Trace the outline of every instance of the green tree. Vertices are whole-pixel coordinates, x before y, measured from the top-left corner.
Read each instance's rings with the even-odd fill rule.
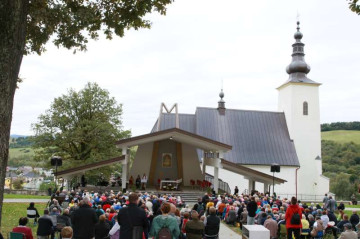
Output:
[[[334,182],[331,182],[330,188],[331,192],[335,193],[337,198],[340,199],[344,199],[348,200],[350,197],[354,192],[354,184],[351,184],[349,180],[350,179],[350,175],[349,174],[341,173],[337,175]]]
[[[359,15],[360,15],[360,4],[359,0],[348,0],[349,2],[349,7],[351,10]]]
[[[19,73],[23,55],[34,52],[40,54],[45,51],[45,45],[51,38],[56,46],[61,46],[69,49],[80,50],[86,50],[86,45],[90,39],[97,39],[101,31],[110,40],[114,34],[123,38],[125,29],[150,28],[151,22],[145,19],[146,14],[156,11],[163,15],[166,13],[166,6],[174,0],[58,0],[0,0],[0,109],[0,205],[2,205],[6,170],[8,160],[10,132],[15,91],[19,80]],[[2,208],[0,206],[0,226]]]
[[[100,88],[96,83],[88,83],[80,92],[70,89],[67,94],[54,99],[49,110],[39,116],[37,123],[33,124],[34,136],[35,158],[40,161],[49,161],[53,154],[60,155],[64,160],[64,167],[70,167],[80,164],[75,161],[82,161],[93,162],[118,156],[119,152],[115,145],[116,140],[130,136],[130,131],[123,131],[121,118],[122,112],[122,105],[117,103],[115,99],[109,95],[108,91]]]

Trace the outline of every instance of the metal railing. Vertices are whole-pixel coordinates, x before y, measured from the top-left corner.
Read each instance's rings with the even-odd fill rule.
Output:
[[[229,194],[231,193],[231,190],[227,182],[225,182],[220,179],[219,178],[219,182],[218,189],[219,189]],[[206,173],[205,178],[205,180],[211,182],[214,186],[214,176]]]
[[[324,195],[320,195],[304,194],[297,194],[297,199],[301,201],[308,202],[322,202],[324,197]],[[283,199],[284,198],[291,199],[291,197],[296,196],[293,194],[278,194],[276,195]],[[336,198],[334,194],[330,194],[332,195],[335,200]]]

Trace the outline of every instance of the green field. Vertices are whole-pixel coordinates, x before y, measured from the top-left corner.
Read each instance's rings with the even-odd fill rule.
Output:
[[[47,196],[33,195],[29,195],[15,194],[4,194],[4,198],[7,199],[48,199],[51,197]]]
[[[12,158],[19,157],[24,155],[31,156],[31,157],[34,156],[34,150],[30,147],[26,147],[28,148],[10,148],[9,150],[9,154],[10,158]]]
[[[4,203],[3,206],[3,214],[2,221],[1,232],[5,238],[7,238],[7,234],[15,227],[18,225],[18,221],[20,217],[22,217],[26,216],[26,210],[29,205],[29,203]],[[35,206],[37,209],[40,215],[43,215],[43,211],[46,207],[46,203],[36,203]],[[28,225],[32,230],[34,238],[36,238],[36,234],[37,226],[34,226],[33,223],[28,223]]]
[[[321,132],[322,140],[330,140],[334,141],[338,143],[346,143],[353,142],[357,144],[360,144],[360,131],[346,130],[338,130],[336,131],[329,131]]]

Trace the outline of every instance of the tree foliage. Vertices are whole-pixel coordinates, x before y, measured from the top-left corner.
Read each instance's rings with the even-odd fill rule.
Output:
[[[352,122],[341,122],[327,123],[321,124],[321,131],[326,131],[343,130],[360,130],[360,123],[359,121],[356,121]]]
[[[41,54],[45,49],[45,45],[51,38],[56,46],[62,46],[69,49],[80,50],[85,50],[89,39],[97,39],[101,30],[110,40],[114,34],[122,37],[127,29],[149,28],[152,24],[145,18],[148,13],[156,11],[164,15],[166,11],[166,7],[173,0],[0,0],[0,109],[0,205],[2,204],[5,181],[6,169],[8,161],[10,132],[15,91],[20,80],[19,75],[20,68],[24,54],[34,52]],[[2,209],[0,206],[0,226]]]
[[[166,5],[171,3],[173,0],[113,0],[109,1],[99,0],[35,0],[29,2],[29,11],[27,25],[26,52],[35,52],[39,54],[45,50],[44,46],[53,35],[53,43],[57,46],[62,46],[69,49],[73,48],[77,50],[85,50],[89,39],[97,39],[99,36],[99,32],[103,32],[107,39],[111,39],[114,34],[123,37],[126,29],[150,28],[151,24],[149,20],[143,19],[146,15],[154,10],[164,15],[166,12]]]
[[[359,15],[360,15],[360,4],[359,0],[348,0],[349,2],[349,8],[354,12]]]
[[[48,160],[54,154],[60,155],[65,161],[65,167],[77,164],[74,160],[92,162],[107,159],[120,155],[114,143],[119,139],[130,136],[130,131],[123,131],[121,118],[122,112],[122,105],[117,103],[115,99],[109,95],[108,91],[100,88],[96,83],[88,83],[85,88],[77,92],[72,89],[65,95],[55,98],[50,108],[45,113],[40,115],[37,123],[33,124],[33,130],[35,131],[34,142],[34,147],[37,149],[35,154],[37,159],[41,161]]]
[[[330,178],[330,190],[336,194],[338,198],[349,200],[351,195],[356,192],[357,186],[360,182],[358,175],[360,175],[360,144],[350,143],[340,144],[333,141],[323,140],[322,144],[323,174]]]

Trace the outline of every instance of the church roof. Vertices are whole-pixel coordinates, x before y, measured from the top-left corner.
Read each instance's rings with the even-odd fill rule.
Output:
[[[299,163],[294,144],[289,135],[284,113],[280,112],[274,112],[256,111],[227,109],[224,115],[219,114],[218,108],[211,108],[197,107],[195,114],[179,114],[179,125],[180,129],[226,144],[233,146],[232,150],[224,154],[224,159],[233,163],[247,165],[270,165],[274,163],[284,166],[299,166]],[[175,127],[175,114],[163,113],[161,116],[160,130],[170,129]],[[156,122],[152,132],[158,131]]]
[[[300,23],[298,20],[297,25],[297,32],[295,32],[294,36],[295,42],[292,46],[293,48],[292,59],[291,63],[287,66],[286,70],[289,75],[289,79],[278,88],[280,88],[285,85],[289,83],[305,83],[309,84],[320,85],[320,83],[318,83],[308,78],[307,75],[310,71],[310,66],[305,62],[304,55],[305,57],[304,48],[305,44],[301,42],[303,35],[300,31]]]

